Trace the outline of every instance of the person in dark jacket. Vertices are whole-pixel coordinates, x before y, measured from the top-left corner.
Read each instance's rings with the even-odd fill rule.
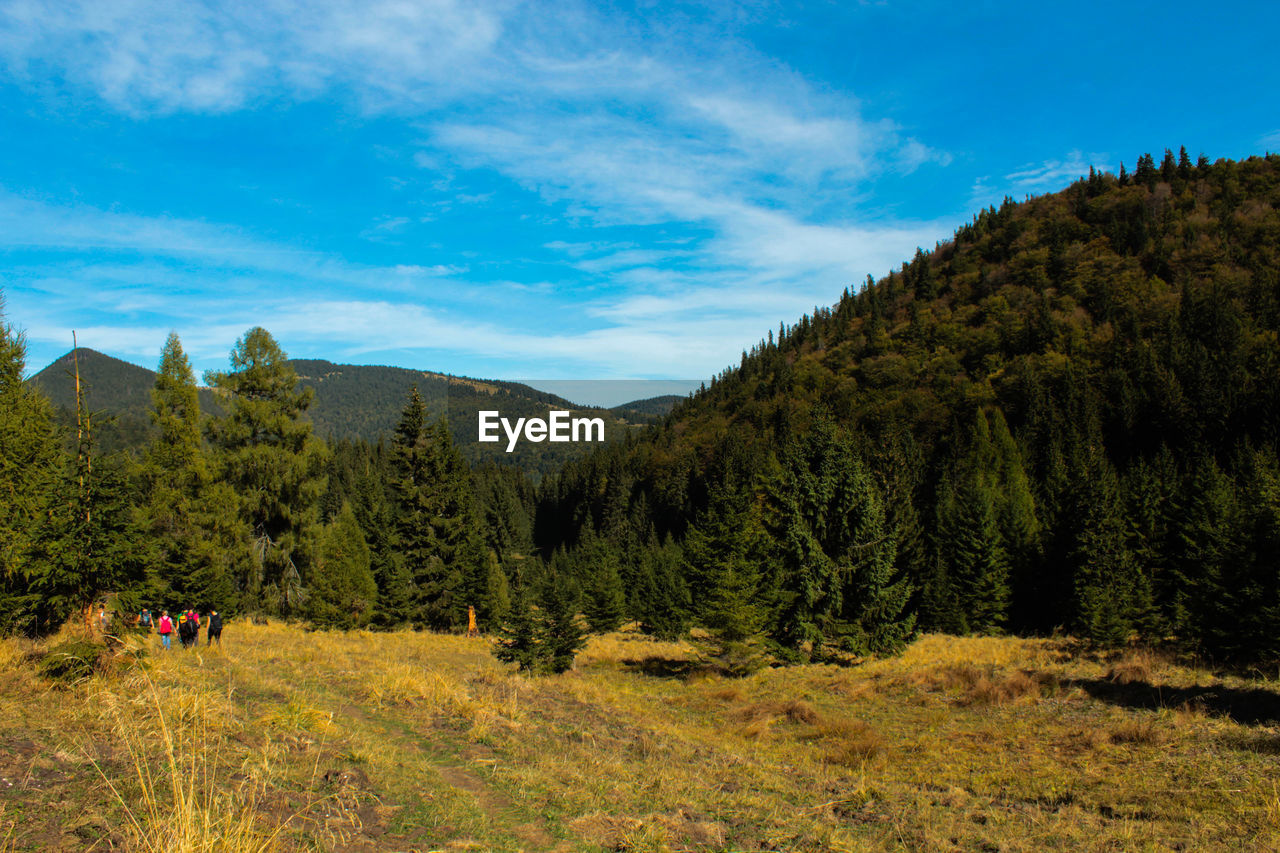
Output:
[[[208,617],[207,624],[207,645],[211,645],[216,639],[220,643],[220,637],[222,629],[222,616],[215,610],[211,610]]]
[[[180,617],[178,630],[182,646],[189,649],[194,645],[196,634],[196,629],[194,623],[189,616],[189,612],[183,612]]]

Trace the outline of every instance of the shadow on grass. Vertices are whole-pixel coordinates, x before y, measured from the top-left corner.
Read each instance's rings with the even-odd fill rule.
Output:
[[[1095,699],[1122,706],[1141,709],[1184,708],[1201,711],[1214,716],[1225,717],[1242,724],[1251,725],[1280,722],[1280,694],[1260,688],[1236,688],[1223,685],[1204,687],[1178,687],[1154,685],[1144,681],[1120,683],[1105,679],[1066,679],[1061,683],[1065,687],[1079,687]]]
[[[724,674],[721,668],[711,663],[704,661],[656,656],[648,656],[640,659],[624,659],[620,662],[625,669],[652,677],[684,680],[701,675],[720,675]]]

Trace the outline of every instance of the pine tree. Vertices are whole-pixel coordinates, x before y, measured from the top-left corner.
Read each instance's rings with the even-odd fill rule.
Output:
[[[578,569],[575,573],[583,587],[583,611],[588,624],[594,633],[606,633],[616,630],[624,622],[627,606],[617,554],[608,541],[599,540],[588,526],[573,556]]]
[[[977,416],[975,473],[991,497],[1000,546],[1007,560],[1008,609],[999,619],[1024,629],[1034,623],[1034,603],[1018,596],[1016,591],[1033,588],[1038,574],[1043,570],[1042,528],[1021,449],[1009,430],[1003,413],[999,408],[991,407],[979,412]]]
[[[774,636],[784,646],[803,653],[824,654],[828,646],[859,654],[896,652],[914,633],[915,615],[908,609],[912,591],[909,580],[894,568],[896,545],[886,525],[882,498],[860,455],[825,413],[819,412],[804,437],[786,445],[778,471],[766,481],[767,525],[781,569],[777,585],[782,605]]]
[[[1224,651],[1224,639],[1233,635],[1241,614],[1236,608],[1240,567],[1247,564],[1247,517],[1236,484],[1212,458],[1205,456],[1196,461],[1181,495],[1173,536],[1174,552],[1171,562],[1183,594],[1175,606],[1174,628],[1189,644],[1214,653]]]
[[[498,632],[498,642],[492,651],[499,660],[516,663],[521,671],[545,674],[559,674],[571,668],[578,652],[585,644],[586,636],[578,616],[579,590],[569,574],[553,568],[542,582],[537,598],[538,606],[533,605],[528,579],[518,578],[515,595],[508,615]]]
[[[938,567],[925,605],[930,619],[945,629],[988,633],[1004,629],[1010,624],[1013,589],[1025,590],[1019,622],[1023,625],[1033,624],[1036,603],[1034,599],[1035,575],[1040,569],[1040,523],[1020,449],[1008,429],[1002,411],[996,408],[977,409],[969,429],[958,428],[953,434],[956,455],[938,487],[934,548]]]
[[[1251,450],[1243,461],[1244,474],[1243,481],[1245,513],[1244,524],[1246,556],[1224,589],[1221,612],[1230,618],[1215,621],[1216,626],[1227,630],[1209,632],[1205,642],[1212,652],[1234,659],[1271,661],[1280,659],[1280,464],[1273,450]]]
[[[488,579],[486,552],[480,531],[470,474],[465,462],[454,447],[446,422],[428,424],[424,402],[414,387],[393,438],[391,457],[396,513],[393,547],[409,579],[411,618],[415,625],[443,631],[464,625],[469,605],[487,615],[493,606],[487,599]]]
[[[708,508],[698,522],[687,531],[683,554],[697,621],[712,632],[722,654],[734,647],[758,646],[764,638],[768,605],[758,558],[763,532],[753,493],[746,490],[737,491],[721,485],[712,491]]]
[[[579,621],[578,612],[580,593],[572,579],[564,573],[552,572],[543,586],[540,602],[543,617],[541,651],[542,666],[547,672],[558,674],[572,668],[577,652],[586,644],[586,633]]]
[[[151,420],[157,431],[143,458],[139,473],[144,501],[137,506],[137,523],[146,534],[148,573],[147,595],[152,604],[166,603],[176,607],[194,607],[202,611],[215,608],[230,616],[236,609],[234,578],[244,573],[244,563],[248,550],[244,530],[229,507],[235,500],[226,484],[213,482],[201,441],[201,415],[194,375],[176,334],[170,334],[163,350],[152,398]]]
[[[680,549],[671,542],[664,545],[651,547],[645,551],[636,590],[636,615],[641,630],[659,639],[676,640],[688,632],[690,603],[688,589],[680,571],[682,559]]]
[[[0,633],[18,632],[31,633],[36,630],[36,598],[27,584],[37,570],[35,547],[41,537],[53,486],[58,479],[61,462],[51,408],[42,395],[23,383],[26,348],[24,335],[5,321],[3,295],[0,291],[0,496],[0,591]]]
[[[1116,475],[1110,463],[1097,451],[1093,461],[1089,478],[1080,486],[1087,492],[1082,507],[1084,515],[1075,556],[1074,586],[1077,627],[1081,635],[1100,645],[1114,646],[1122,644],[1148,624],[1151,615],[1152,597],[1147,577],[1141,570],[1132,547],[1133,531],[1125,512]]]
[[[920,516],[921,490],[925,464],[921,448],[909,434],[890,437],[879,443],[873,466],[877,484],[884,498],[885,525],[895,544],[894,569],[896,574],[909,580],[922,607],[917,608],[917,622],[925,620],[923,610],[926,584],[930,582],[932,574],[928,554],[926,534]]]
[[[1150,153],[1145,153],[1138,158],[1134,176],[1134,181],[1141,184],[1146,184],[1149,188],[1154,186],[1157,177],[1157,173],[1153,157]]]
[[[939,506],[939,529],[944,539],[941,549],[952,594],[955,598],[956,617],[964,632],[991,633],[1002,629],[1007,620],[1010,594],[1008,558],[999,532],[991,490],[975,476],[962,476],[961,481]]]
[[[376,445],[360,442],[340,443],[334,448],[326,506],[329,520],[334,519],[344,503],[350,506],[370,551],[370,567],[378,592],[376,604],[369,625],[379,629],[396,628],[408,622],[410,615],[410,579],[392,547],[394,535],[394,506],[389,491],[392,478],[386,447],[381,440]]]
[[[484,599],[485,610],[477,612],[481,622],[480,629],[485,632],[487,625],[500,625],[507,617],[512,605],[508,578],[500,563],[497,553],[490,549],[488,556],[486,578],[486,591]]]
[[[247,574],[240,582],[246,610],[289,616],[300,614],[306,595],[302,580],[312,560],[318,528],[318,503],[325,489],[326,446],[313,436],[310,423],[302,418],[314,394],[310,388],[297,389],[298,379],[285,354],[267,331],[257,326],[241,336],[231,354],[231,372],[208,374],[207,378],[218,394],[226,414],[209,422],[208,432],[215,450],[215,474],[234,490],[241,522],[246,526],[252,544]]]
[[[1123,481],[1126,514],[1131,526],[1133,556],[1144,575],[1151,591],[1152,605],[1150,624],[1141,628],[1156,637],[1169,634],[1168,614],[1172,612],[1182,592],[1174,585],[1175,573],[1169,570],[1172,531],[1175,525],[1175,496],[1182,483],[1175,458],[1165,444],[1151,459],[1138,459],[1125,474]]]
[[[30,591],[35,597],[35,631],[42,634],[56,631],[67,618],[114,594],[125,612],[132,610],[137,601],[136,592],[143,582],[144,569],[135,545],[140,537],[130,508],[135,500],[129,486],[123,457],[98,457],[91,431],[85,431],[80,440],[76,457],[67,464],[54,487],[48,523],[42,526],[40,539],[36,544],[37,556],[28,578]]]
[[[363,627],[370,621],[376,603],[377,591],[370,567],[370,551],[351,506],[345,503],[334,520],[325,526],[321,534],[317,558],[312,564],[307,578],[308,590],[307,615],[317,627],[343,629]]]
[[[494,647],[494,655],[501,661],[517,664],[520,671],[531,672],[538,671],[541,663],[539,622],[532,605],[527,588],[522,584],[518,584],[506,619],[502,622],[498,631],[498,641]]]

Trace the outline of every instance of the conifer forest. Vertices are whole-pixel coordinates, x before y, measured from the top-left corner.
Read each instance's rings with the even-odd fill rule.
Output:
[[[665,416],[536,477],[514,465],[468,463],[448,425],[410,392],[394,429],[376,440],[321,437],[307,414],[312,395],[269,330],[255,326],[234,343],[226,370],[204,376],[218,406],[211,412],[176,334],[160,352],[145,442],[103,449],[101,417],[85,404],[69,421],[28,381],[22,317],[5,315],[0,333],[0,631],[43,636],[100,601],[127,615],[143,608],[216,608],[232,620],[269,616],[329,629],[465,631],[472,606],[482,632],[497,635],[497,654],[529,670],[567,669],[585,636],[632,623],[662,639],[697,634],[730,670],[807,661],[849,662],[898,651],[920,632],[1073,636],[1101,649],[1144,643],[1239,668],[1280,661],[1280,156],[1194,161],[1185,150],[1140,157],[1133,172],[1093,172],[1059,192],[983,209],[951,237],[770,334]]]

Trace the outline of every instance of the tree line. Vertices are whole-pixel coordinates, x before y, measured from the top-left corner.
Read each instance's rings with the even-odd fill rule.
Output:
[[[46,632],[99,592],[309,621],[316,626],[461,630],[473,606],[484,629],[500,631],[500,653],[528,668],[563,668],[587,631],[607,632],[628,621],[661,638],[698,632],[728,666],[748,668],[764,660],[846,660],[898,650],[920,629],[961,633],[1072,633],[1104,647],[1137,641],[1168,644],[1230,663],[1280,659],[1280,157],[1194,162],[1183,152],[1139,157],[1134,173],[1092,173],[1061,192],[983,210],[945,242],[772,334],[655,425],[568,463],[536,484],[515,468],[465,462],[444,421],[432,419],[415,389],[390,436],[381,441],[317,440],[305,415],[310,396],[267,331],[253,328],[235,345],[229,370],[209,375],[221,412],[202,417],[194,378],[176,336],[166,343],[153,395],[154,439],[135,457],[96,454],[90,423],[63,452],[46,403],[21,382],[23,341],[8,324],[0,351],[3,529],[0,623],[9,631]]]
[[[568,464],[540,491],[540,543],[574,552],[610,551],[625,584],[629,617],[712,627],[796,660],[891,650],[914,630],[972,633],[1073,634],[1104,647],[1140,641],[1167,645],[1226,663],[1275,662],[1280,651],[1280,156],[1194,162],[1184,150],[1139,158],[1135,172],[1092,172],[1062,192],[985,208],[947,240],[767,337],[645,436]]]

